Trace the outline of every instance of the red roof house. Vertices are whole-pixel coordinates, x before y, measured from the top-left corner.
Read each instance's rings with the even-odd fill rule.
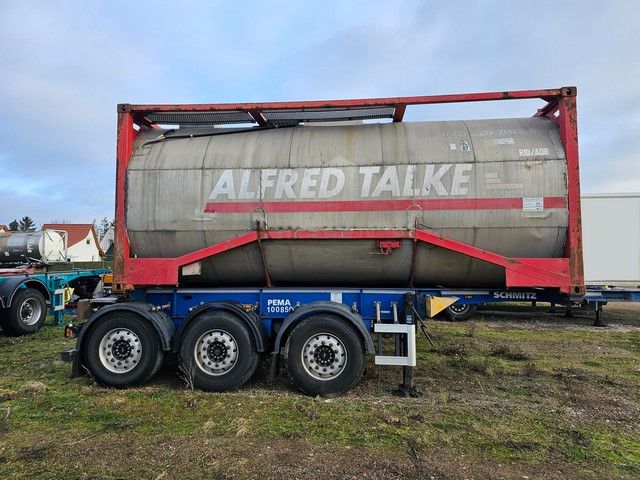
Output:
[[[102,249],[93,224],[81,224],[51,223],[49,224],[43,224],[42,228],[67,232],[67,256],[71,262],[83,262],[100,261],[105,254]]]

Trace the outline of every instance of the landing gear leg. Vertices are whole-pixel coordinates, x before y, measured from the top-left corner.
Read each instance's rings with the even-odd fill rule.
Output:
[[[600,327],[608,327],[607,323],[602,320],[602,303],[600,302],[596,302],[595,316],[596,316],[593,326]]]
[[[414,386],[414,366],[403,366],[402,382],[397,389],[392,392],[393,395],[401,397],[410,397],[414,398],[421,397],[424,393]],[[400,340],[402,352],[408,352],[409,347],[408,342],[408,336],[401,336],[404,337]]]
[[[414,372],[413,371],[415,367],[405,366],[403,369],[403,377],[402,382],[396,390],[393,390],[392,394],[396,396],[403,397],[410,397],[415,398],[423,396],[423,392],[414,386],[413,376]]]

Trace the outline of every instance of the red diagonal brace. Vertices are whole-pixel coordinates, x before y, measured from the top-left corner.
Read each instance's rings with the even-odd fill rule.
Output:
[[[569,260],[565,258],[510,258],[460,242],[423,230],[415,230],[415,236],[417,240],[450,250],[480,260],[505,268],[507,287],[526,287],[530,286],[543,287],[556,287],[566,294],[571,292],[569,273]]]

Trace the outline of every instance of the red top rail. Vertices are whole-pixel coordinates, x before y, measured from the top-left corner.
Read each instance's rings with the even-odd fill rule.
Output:
[[[149,127],[159,123],[180,123],[189,125],[213,125],[233,123],[238,124],[245,123],[266,126],[275,126],[306,121],[329,121],[378,118],[391,118],[395,122],[402,122],[407,106],[417,105],[527,99],[542,99],[549,103],[541,110],[550,109],[561,97],[576,96],[576,87],[565,87],[556,89],[528,90],[422,96],[394,97],[359,99],[302,101],[210,104],[119,104],[117,108],[119,113],[132,113],[136,124]],[[207,113],[220,115],[201,115]],[[193,116],[185,114],[199,114]]]

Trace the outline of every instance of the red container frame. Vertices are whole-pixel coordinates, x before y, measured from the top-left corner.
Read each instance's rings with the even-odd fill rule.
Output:
[[[412,239],[415,243],[424,242],[502,267],[505,271],[506,286],[510,288],[538,287],[555,289],[567,294],[584,295],[584,279],[583,270],[576,96],[576,87],[563,87],[555,89],[531,90],[406,97],[318,101],[216,104],[141,105],[118,104],[114,276],[113,291],[122,292],[138,287],[159,286],[177,286],[181,267],[250,243],[281,239],[370,239],[377,241]],[[262,112],[270,110],[335,109],[352,109],[381,106],[394,108],[393,122],[401,122],[407,106],[416,105],[510,100],[541,99],[548,102],[534,114],[547,117],[558,124],[566,156],[568,189],[566,203],[568,210],[568,228],[563,258],[513,258],[500,255],[420,229],[388,230],[255,230],[217,244],[173,258],[132,258],[126,225],[126,173],[135,138],[139,129],[156,128],[145,116],[155,112],[222,112],[237,111],[246,112],[260,125],[267,124]],[[265,267],[265,283],[271,287],[271,281]]]

